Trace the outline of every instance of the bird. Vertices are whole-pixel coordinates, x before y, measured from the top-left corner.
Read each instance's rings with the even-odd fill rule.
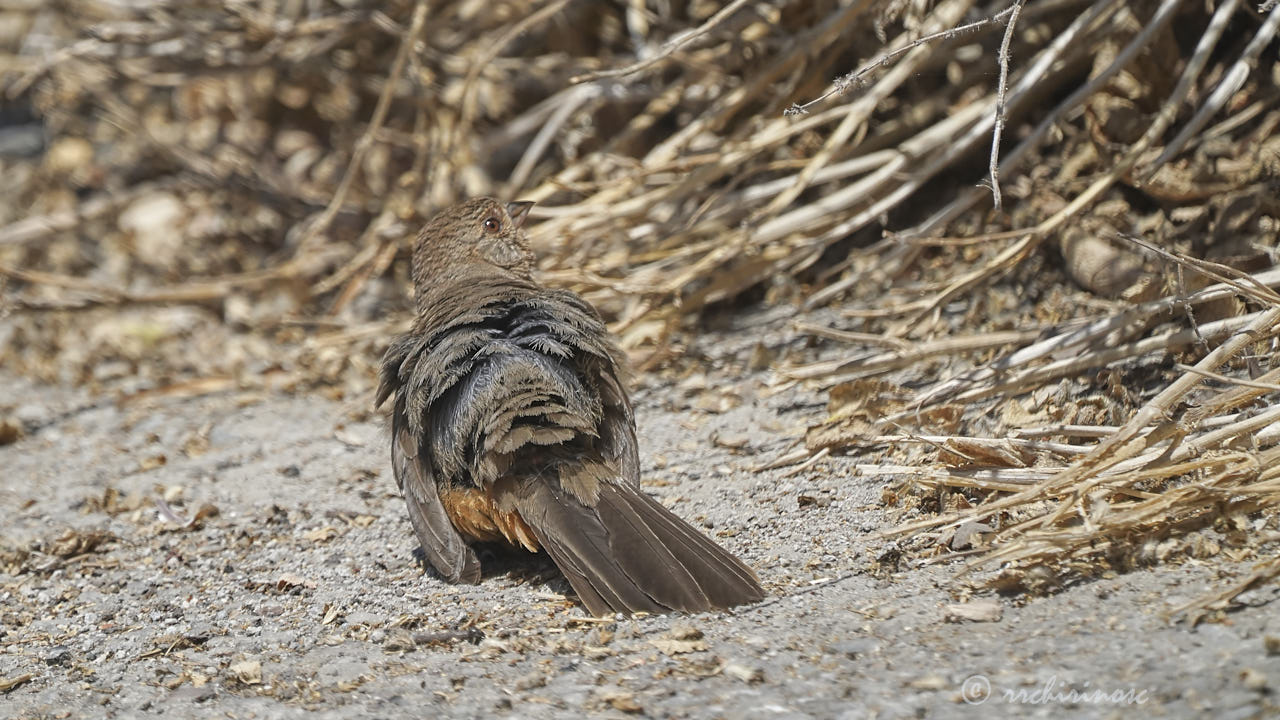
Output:
[[[446,582],[479,584],[482,570],[474,542],[498,542],[550,556],[590,615],[717,611],[762,600],[765,594],[755,571],[642,490],[634,411],[624,383],[624,357],[595,308],[575,292],[542,286],[534,277],[535,258],[523,229],[533,203],[479,197],[446,207],[429,219],[414,240],[410,266],[417,315],[409,331],[391,341],[381,361],[375,408],[391,399],[390,440],[393,472],[426,558]]]

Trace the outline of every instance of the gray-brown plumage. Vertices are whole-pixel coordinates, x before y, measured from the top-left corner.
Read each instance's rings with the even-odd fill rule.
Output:
[[[520,228],[532,203],[503,204],[483,197],[445,209],[429,221],[416,240],[412,262],[418,316],[412,330],[394,342],[383,357],[377,404],[394,395],[392,422],[392,465],[419,539],[432,565],[451,582],[479,582],[480,564],[470,542],[498,540],[549,554],[592,614],[712,610],[758,601],[764,596],[754,572],[641,490],[632,406],[619,376],[620,353],[595,310],[575,293],[544,288],[532,279],[533,258]]]

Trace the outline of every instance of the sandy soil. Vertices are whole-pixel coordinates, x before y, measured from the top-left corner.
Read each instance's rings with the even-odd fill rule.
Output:
[[[22,424],[24,436],[0,449],[0,688],[0,717],[518,717],[604,716],[797,718],[804,717],[983,717],[992,712],[1027,717],[1263,717],[1280,710],[1280,627],[1273,586],[1242,595],[1247,607],[1214,624],[1169,624],[1166,611],[1246,573],[1248,567],[1225,564],[1167,566],[1079,584],[1042,599],[974,594],[952,579],[961,565],[892,563],[894,544],[873,534],[892,525],[881,498],[886,478],[857,476],[854,457],[828,458],[803,470],[751,471],[825,411],[819,398],[797,390],[769,396],[762,375],[739,373],[747,344],[708,339],[704,348],[711,370],[705,378],[647,382],[636,394],[647,489],[759,569],[771,599],[730,614],[591,621],[566,595],[568,586],[545,560],[499,553],[486,556],[487,578],[477,587],[451,587],[424,570],[388,465],[385,434],[378,419],[353,419],[352,405],[309,397],[234,392],[122,402],[0,374],[0,417]]]

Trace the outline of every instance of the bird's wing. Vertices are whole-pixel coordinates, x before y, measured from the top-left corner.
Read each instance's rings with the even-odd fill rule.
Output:
[[[440,499],[430,466],[421,455],[419,445],[414,440],[403,413],[398,409],[393,418],[392,453],[393,469],[399,487],[408,505],[410,519],[423,548],[434,568],[450,582],[477,583],[480,579],[481,570],[478,558],[454,527]]]

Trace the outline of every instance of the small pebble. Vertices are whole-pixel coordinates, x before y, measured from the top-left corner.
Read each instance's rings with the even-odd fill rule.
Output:
[[[1267,675],[1255,668],[1249,667],[1240,672],[1240,677],[1243,685],[1248,689],[1257,692],[1262,692],[1266,690],[1268,683]]]

